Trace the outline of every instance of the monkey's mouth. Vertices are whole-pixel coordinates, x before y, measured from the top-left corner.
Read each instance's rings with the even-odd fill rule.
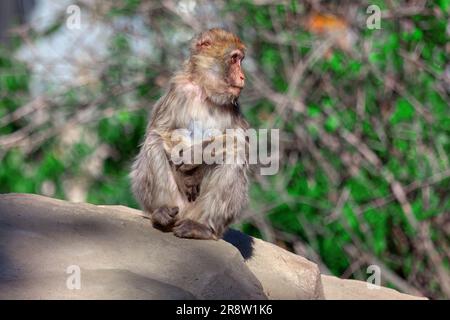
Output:
[[[235,91],[240,92],[244,87],[245,86],[230,85],[230,89],[233,91]]]
[[[239,86],[237,86],[231,85],[229,88],[229,93],[233,96],[238,97],[240,94],[243,87]]]

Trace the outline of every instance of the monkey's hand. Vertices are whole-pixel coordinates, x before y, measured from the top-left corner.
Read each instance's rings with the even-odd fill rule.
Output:
[[[191,160],[190,163],[183,163],[176,165],[175,166],[178,171],[185,172],[189,172],[196,168],[197,168],[202,165],[203,165],[203,162],[198,163],[194,163],[195,156],[193,155],[197,152],[201,152],[203,155],[203,152],[204,148],[214,141],[214,137],[208,137],[210,138],[203,139],[202,142],[187,146],[181,150],[181,156],[188,155],[188,158]],[[203,158],[202,154],[201,157],[197,156],[197,158],[203,159]]]

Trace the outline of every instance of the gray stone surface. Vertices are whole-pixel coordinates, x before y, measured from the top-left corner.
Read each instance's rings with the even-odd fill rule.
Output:
[[[150,221],[143,216],[140,211],[122,207],[101,207],[85,204],[76,204],[35,195],[7,194],[0,196],[0,299],[7,299],[113,299],[117,298],[134,299],[266,299],[261,284],[245,264],[240,252],[231,245],[223,241],[199,241],[175,238],[171,233],[163,233],[153,228]],[[65,284],[70,275],[66,273],[67,267],[75,264],[81,268],[81,290],[69,290]]]
[[[208,241],[181,239],[153,228],[149,219],[141,211],[121,206],[98,206],[81,203],[72,203],[31,194],[0,194],[0,299],[325,299],[414,299],[418,297],[406,295],[391,289],[369,290],[364,282],[321,275],[316,264],[274,245],[230,229],[221,241]],[[65,283],[74,276],[67,273],[67,267],[76,265],[81,269],[81,288],[70,290]]]
[[[245,258],[245,263],[261,282],[265,293],[269,299],[323,299],[324,297],[319,268],[316,264],[300,256],[287,251],[270,243],[246,235],[234,230],[230,230],[223,238],[238,247]]]
[[[410,300],[427,299],[423,297],[418,297],[401,293],[395,290],[386,287],[368,288],[367,283],[363,281],[342,279],[332,276],[322,275],[322,282],[325,296],[327,300]]]

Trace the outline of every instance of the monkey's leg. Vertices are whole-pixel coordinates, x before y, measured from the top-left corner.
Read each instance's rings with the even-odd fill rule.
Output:
[[[196,200],[200,192],[200,186],[204,176],[207,166],[203,165],[200,165],[194,168],[187,170],[185,165],[181,165],[174,169],[173,173],[181,193],[186,196],[188,202],[192,202]]]
[[[247,191],[248,187],[247,168],[245,165],[233,164],[224,164],[211,167],[205,175],[200,188],[200,195],[190,208],[180,213],[177,224],[182,225],[183,220],[191,220],[202,225],[204,230],[211,230],[216,238],[220,238],[228,225],[234,221],[239,215],[248,202],[248,196]],[[191,237],[196,235],[196,231],[191,232],[185,231],[183,233],[180,231],[175,235],[180,236],[187,234]],[[192,225],[186,222],[186,228]],[[204,240],[204,237],[199,238]]]
[[[195,201],[199,194],[200,190],[200,185],[203,179],[203,177],[208,166],[202,163],[185,163],[175,164],[171,162],[171,165],[173,169],[173,175],[178,186],[181,194],[185,196],[187,201],[191,202]],[[192,160],[194,157],[195,148],[197,148],[201,151],[203,151],[205,147],[213,141],[213,138],[209,138],[204,140],[199,144],[189,146],[182,150],[183,153],[190,154]],[[166,147],[166,154],[170,155]]]
[[[158,224],[165,225],[171,224],[168,220],[176,215],[176,207],[182,211],[185,202],[179,191],[163,146],[163,143],[160,135],[154,131],[150,131],[144,142],[132,168],[131,177],[133,192],[136,198],[140,203],[144,211],[152,215],[152,219],[155,219]]]
[[[165,207],[161,207],[159,208],[158,208],[152,212],[152,221],[155,227],[160,227],[163,229],[171,227],[175,222],[176,215],[178,214],[180,208],[176,207],[171,208]]]
[[[188,219],[184,219],[176,222],[173,231],[174,235],[181,238],[202,239],[212,239],[217,240],[217,238],[213,232],[213,230],[207,226],[198,222]]]

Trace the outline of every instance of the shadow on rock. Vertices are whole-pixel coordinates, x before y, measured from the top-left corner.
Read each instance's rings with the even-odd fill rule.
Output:
[[[229,243],[238,249],[245,261],[246,260],[248,259],[252,256],[253,252],[253,242],[254,242],[253,238],[249,236],[238,231],[232,229],[228,229],[223,238],[223,240]]]

